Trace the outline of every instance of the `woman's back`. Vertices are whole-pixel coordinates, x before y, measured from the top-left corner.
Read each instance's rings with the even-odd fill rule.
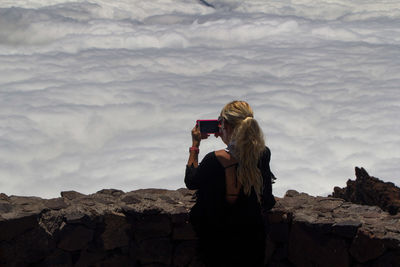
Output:
[[[259,266],[263,262],[265,234],[265,228],[262,213],[262,206],[258,199],[254,189],[249,196],[245,194],[241,186],[237,181],[235,172],[237,163],[222,151],[207,154],[199,166],[194,173],[188,171],[184,181],[189,184],[194,180],[199,179],[197,195],[198,199],[191,212],[191,219],[199,238],[200,251],[202,251],[204,259],[208,266]],[[271,182],[271,176],[268,163],[269,163],[270,153],[268,147],[259,162],[259,167],[267,184]]]

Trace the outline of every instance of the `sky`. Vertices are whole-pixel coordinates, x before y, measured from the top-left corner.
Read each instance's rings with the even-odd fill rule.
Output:
[[[0,191],[9,195],[31,195],[46,198],[58,197],[61,191],[73,190],[87,194],[106,188],[114,188],[127,191],[143,188],[160,188],[175,189],[184,187],[184,173],[191,141],[190,132],[197,119],[216,119],[224,105],[233,100],[245,100],[253,107],[254,113],[264,132],[266,143],[272,153],[271,168],[277,178],[273,191],[276,196],[282,196],[290,189],[322,196],[330,194],[335,186],[344,187],[348,179],[354,179],[354,167],[363,167],[373,176],[400,185],[400,85],[400,3],[396,0],[247,0],[240,1],[146,0],[1,0],[0,5]],[[201,142],[199,159],[211,151],[224,148],[222,140],[211,137]]]

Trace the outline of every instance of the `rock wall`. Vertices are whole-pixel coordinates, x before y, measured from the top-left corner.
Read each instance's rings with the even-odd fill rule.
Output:
[[[370,176],[365,169],[361,168],[355,168],[356,180],[353,181],[349,179],[347,182],[347,187],[343,188],[335,187],[332,195],[333,197],[342,198],[353,203],[367,205],[378,206],[393,215],[397,214],[400,210],[400,189],[390,182],[384,182],[377,178]]]
[[[203,266],[196,258],[196,237],[188,221],[188,212],[193,204],[192,191],[181,189],[174,191],[158,189],[139,190],[126,193],[119,190],[108,189],[89,195],[85,195],[72,191],[61,193],[62,197],[54,199],[0,195],[0,266]],[[278,199],[276,206],[268,215],[271,231],[267,241],[266,263],[272,266],[400,266],[400,215],[393,216],[376,207],[353,204],[340,199],[328,197],[315,197],[291,190],[287,192],[284,198]]]

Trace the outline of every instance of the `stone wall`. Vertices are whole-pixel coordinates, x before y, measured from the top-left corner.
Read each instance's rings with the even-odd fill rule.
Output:
[[[126,193],[119,190],[108,189],[89,195],[85,195],[72,191],[61,193],[62,197],[53,199],[0,195],[0,266],[202,266],[195,256],[196,237],[188,221],[188,212],[193,204],[192,191],[181,189],[174,191],[158,189],[139,190]],[[327,197],[314,197],[291,190],[287,192],[286,197],[277,200],[276,206],[268,215],[271,225],[271,231],[267,241],[267,249],[266,262],[271,266],[400,266],[400,215],[393,216],[376,207],[353,204],[340,199]]]

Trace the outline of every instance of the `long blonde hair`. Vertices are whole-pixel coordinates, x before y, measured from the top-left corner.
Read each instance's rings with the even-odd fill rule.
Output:
[[[233,101],[225,105],[221,112],[221,116],[232,126],[233,131],[230,142],[234,147],[234,157],[238,160],[239,164],[237,170],[237,175],[239,183],[243,186],[243,190],[246,195],[250,195],[253,187],[259,201],[261,200],[263,182],[261,173],[258,167],[258,162],[261,155],[265,149],[264,135],[253,115],[253,111],[248,103],[244,101]]]

